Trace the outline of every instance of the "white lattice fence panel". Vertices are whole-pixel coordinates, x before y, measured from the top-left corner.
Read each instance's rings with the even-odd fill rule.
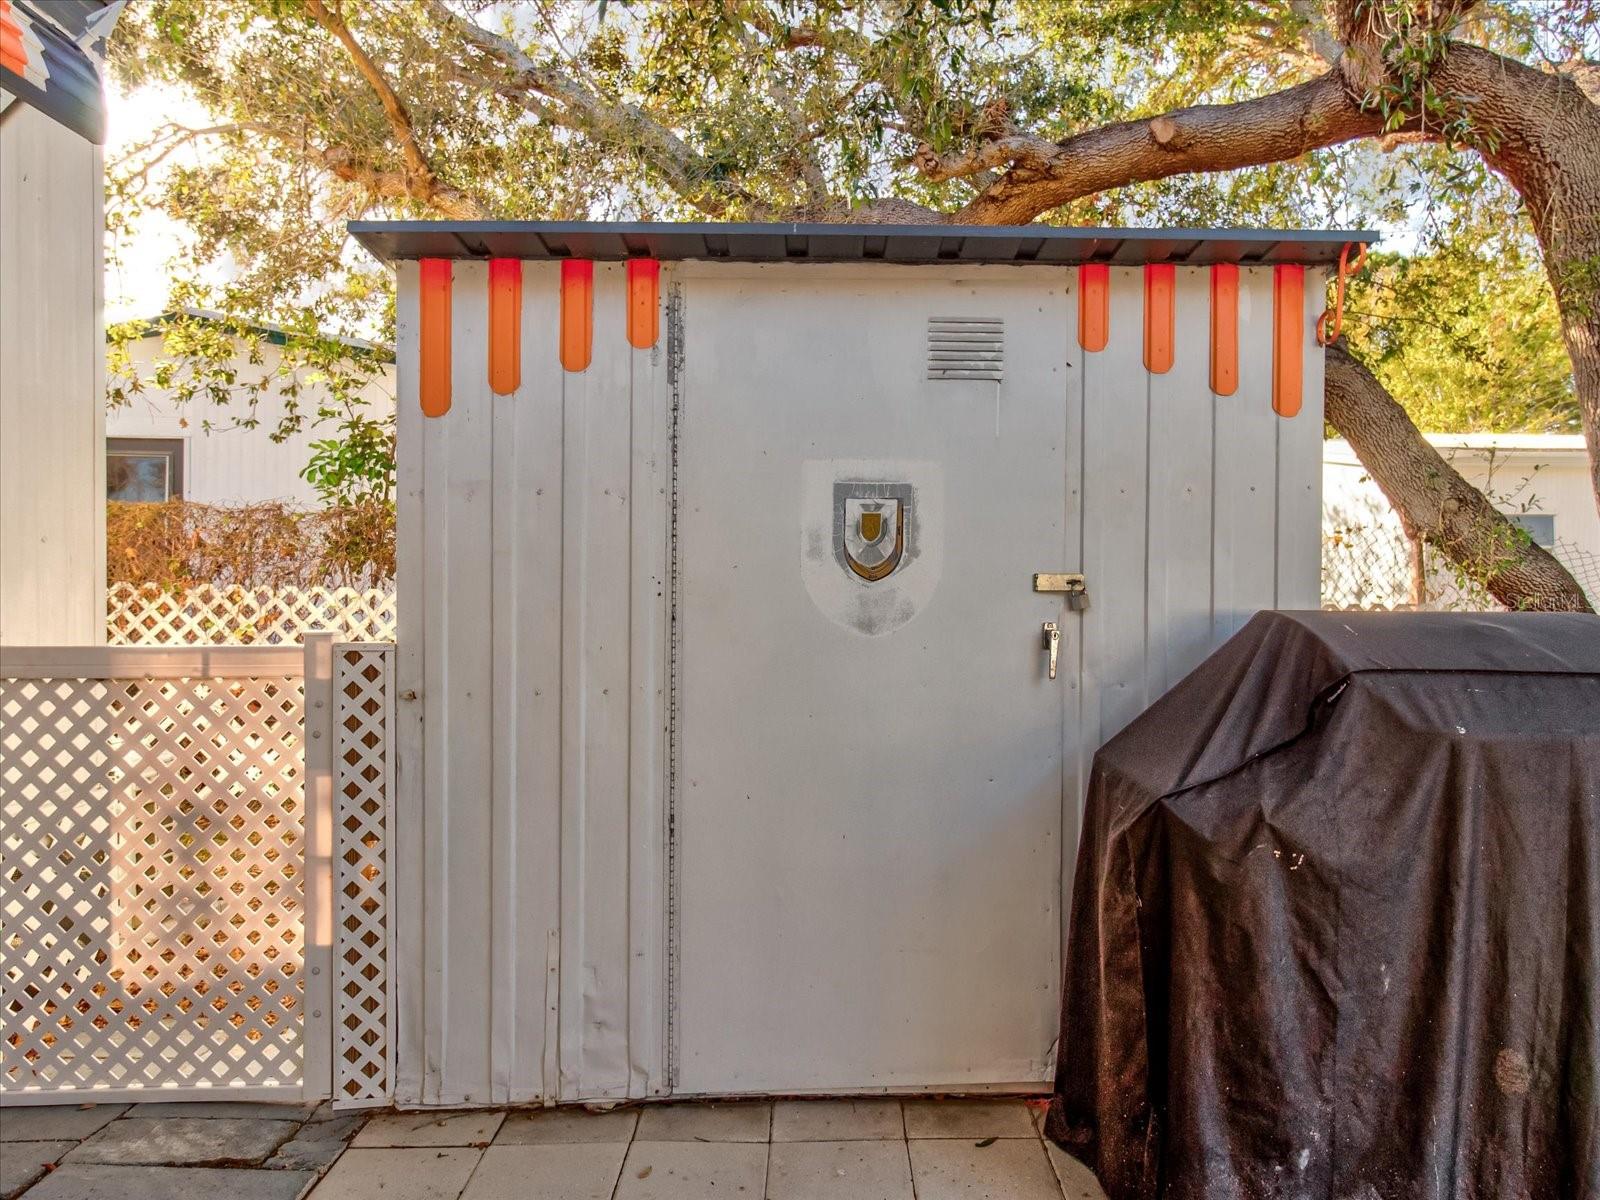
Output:
[[[392,645],[336,645],[333,672],[334,708],[334,1012],[333,1101],[339,1109],[389,1104],[393,1089],[394,1055],[389,894],[393,790],[392,727]]]
[[[394,641],[396,628],[396,599],[394,589],[314,588],[252,588],[204,585],[181,592],[168,592],[157,586],[117,583],[108,588],[108,642],[121,645],[296,644],[310,631],[330,631],[349,641]]]
[[[52,677],[35,670],[16,678],[11,660],[0,683],[0,848],[3,1045],[0,1086],[8,1096],[240,1089],[258,1095],[301,1091],[304,887],[303,685],[298,651],[254,652],[256,669],[247,677],[222,677],[197,670],[191,678]],[[149,652],[105,650],[103,656]]]

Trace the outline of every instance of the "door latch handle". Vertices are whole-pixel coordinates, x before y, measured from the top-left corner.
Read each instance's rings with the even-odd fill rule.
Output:
[[[1057,673],[1060,640],[1061,634],[1057,622],[1051,621],[1046,621],[1042,623],[1043,643],[1048,655],[1048,677],[1052,680],[1056,679]]]

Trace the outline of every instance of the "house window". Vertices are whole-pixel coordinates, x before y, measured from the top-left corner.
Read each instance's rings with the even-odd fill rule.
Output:
[[[1521,514],[1506,514],[1509,520],[1515,525],[1526,531],[1536,545],[1549,549],[1555,545],[1555,516],[1551,514],[1541,514],[1523,513]]]
[[[140,502],[162,502],[183,497],[183,439],[150,439],[108,438],[107,443],[107,495],[109,500]]]

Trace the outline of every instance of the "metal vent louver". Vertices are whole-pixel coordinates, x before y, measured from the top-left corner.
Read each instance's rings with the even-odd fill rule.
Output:
[[[1004,325],[1002,317],[929,317],[927,327],[927,378],[931,380],[1001,380],[1003,376],[1004,352]]]

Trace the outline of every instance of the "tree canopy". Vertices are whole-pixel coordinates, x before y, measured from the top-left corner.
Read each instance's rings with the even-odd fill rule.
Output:
[[[713,0],[689,4],[584,0],[151,0],[124,16],[112,52],[123,86],[166,86],[195,99],[211,117],[205,125],[163,124],[113,168],[113,208],[121,225],[136,229],[141,210],[159,206],[193,233],[176,275],[183,302],[330,333],[382,335],[392,312],[389,278],[344,239],[343,221],[357,217],[607,218],[1310,225],[1378,225],[1396,236],[1350,299],[1352,348],[1376,377],[1343,397],[1400,395],[1425,424],[1443,428],[1591,430],[1600,411],[1600,356],[1592,387],[1573,338],[1600,275],[1591,245],[1600,230],[1578,228],[1567,166],[1543,174],[1536,159],[1560,156],[1540,139],[1585,138],[1597,76],[1600,0],[1553,3],[1368,0]]]

